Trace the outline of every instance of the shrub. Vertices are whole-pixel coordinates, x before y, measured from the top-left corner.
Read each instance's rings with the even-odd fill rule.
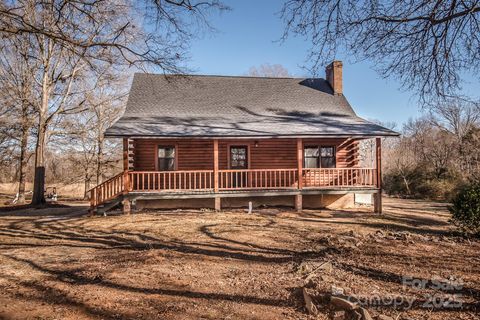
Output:
[[[430,199],[441,200],[452,201],[458,193],[460,185],[460,181],[455,180],[451,179],[443,179],[435,180],[433,179],[425,181],[419,185],[418,191],[419,197],[426,197]]]
[[[458,193],[459,189],[464,183],[459,179],[455,177],[441,178],[436,178],[422,169],[415,169],[405,175],[405,177],[396,172],[387,172],[383,178],[383,187],[386,193],[390,195],[411,198],[430,199],[451,201],[454,196]]]
[[[453,205],[449,209],[452,214],[452,222],[464,232],[473,234],[480,235],[480,182],[476,182],[463,188],[453,200]]]

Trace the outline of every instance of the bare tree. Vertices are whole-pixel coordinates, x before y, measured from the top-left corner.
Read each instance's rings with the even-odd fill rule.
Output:
[[[412,196],[411,186],[417,164],[415,154],[412,147],[412,141],[409,139],[401,138],[396,140],[394,145],[383,151],[384,155],[385,171],[389,173],[389,175],[397,175],[402,181],[407,196]]]
[[[248,76],[259,77],[272,77],[276,78],[281,77],[291,77],[291,76],[288,71],[283,65],[279,64],[273,64],[273,65],[266,63],[267,64],[262,64],[258,67],[253,66],[249,68],[249,70],[247,74]]]
[[[456,98],[458,99],[449,99],[445,101],[431,105],[429,109],[429,115],[432,122],[435,125],[439,128],[443,129],[455,135],[459,142],[475,127],[480,127],[480,103],[477,103],[463,99]]]
[[[393,76],[399,79],[405,88],[416,90],[424,102],[434,98],[457,95],[460,85],[460,74],[464,71],[472,71],[478,75],[480,69],[480,4],[478,0],[457,1],[453,0],[402,0],[396,1],[376,0],[286,0],[281,15],[286,25],[283,38],[292,33],[308,38],[312,44],[308,60],[315,73],[342,50],[359,59],[368,59],[374,62],[378,71],[385,77]]]
[[[0,1],[0,34],[7,36],[15,36],[22,34],[41,36],[65,47],[74,48],[74,52],[88,51],[88,56],[93,59],[104,59],[103,52],[107,51],[115,54],[117,63],[126,63],[143,67],[148,63],[160,67],[163,71],[180,72],[179,59],[183,59],[190,40],[197,30],[211,28],[208,22],[208,14],[212,11],[221,11],[230,9],[217,0],[162,0],[126,1],[52,0],[45,1],[37,0]],[[37,13],[37,20],[31,17],[32,12]]]
[[[2,167],[0,174],[0,180],[2,182],[12,176],[13,171],[12,167],[16,166],[18,162],[17,160],[18,156],[17,154],[18,142],[15,138],[18,132],[14,126],[15,120],[14,114],[8,110],[1,110],[0,117],[0,164]]]
[[[77,103],[73,101],[79,92],[75,92],[76,87],[75,84],[81,79],[83,69],[87,67],[87,61],[84,54],[76,55],[71,55],[71,51],[59,45],[52,40],[41,35],[36,35],[35,38],[36,57],[41,61],[42,65],[35,77],[40,88],[41,98],[38,102],[34,103],[35,110],[38,117],[37,121],[36,134],[37,141],[35,151],[35,166],[34,187],[32,199],[33,204],[43,203],[45,201],[44,197],[45,175],[45,150],[47,143],[49,126],[59,114],[72,114],[83,110],[82,103]]]
[[[480,145],[476,143],[478,129],[480,128],[480,103],[476,103],[456,98],[458,99],[448,99],[447,101],[430,106],[429,119],[436,128],[450,134],[453,140],[453,144],[450,148],[455,151],[458,156],[454,164],[458,167],[457,169],[463,176],[468,177],[477,174],[479,164],[478,162],[479,154],[478,149],[474,151],[472,148],[476,147],[480,148]]]
[[[81,95],[92,89],[81,85],[87,78],[95,75],[100,64],[120,64],[140,67],[153,66],[159,67],[165,72],[182,72],[181,65],[189,40],[194,35],[190,30],[196,30],[195,26],[207,26],[206,10],[213,8],[222,10],[226,8],[217,1],[159,0],[142,2],[118,1],[113,2],[101,1],[61,1],[20,0],[0,3],[0,34],[5,38],[29,37],[30,45],[28,59],[38,62],[40,66],[32,75],[31,80],[39,93],[39,99],[31,101],[37,116],[36,123],[35,173],[32,203],[36,204],[44,202],[45,168],[45,152],[50,126],[61,115],[73,114],[85,110]],[[147,21],[153,21],[155,25],[148,25]]]
[[[1,108],[4,112],[9,113],[12,119],[12,123],[7,127],[10,132],[9,138],[14,141],[18,147],[18,183],[17,204],[25,204],[25,194],[26,174],[28,158],[28,151],[30,132],[33,125],[33,110],[31,102],[36,99],[36,95],[33,89],[31,78],[35,69],[39,66],[34,62],[29,64],[29,38],[25,36],[20,36],[15,38],[11,38],[4,42],[0,49],[0,87],[2,88],[1,103]]]
[[[93,124],[92,131],[94,135],[93,139],[96,145],[95,160],[95,181],[97,185],[104,181],[106,170],[116,165],[121,157],[113,151],[119,147],[117,139],[116,141],[106,140],[104,134],[106,129],[111,126],[120,115],[124,105],[127,94],[126,77],[123,75],[112,75],[102,78],[95,91],[90,95],[87,101]],[[113,84],[117,90],[112,92],[110,89]]]
[[[85,198],[92,182],[97,184],[102,183],[106,174],[120,164],[121,155],[118,141],[105,140],[104,131],[121,115],[127,93],[127,78],[125,74],[118,72],[109,66],[97,79],[93,89],[86,93],[83,106],[87,109],[80,113],[63,117],[55,127],[55,136],[52,144],[57,148],[61,149],[63,154],[69,155],[69,161],[76,164],[77,168],[82,168],[82,178],[84,185]]]

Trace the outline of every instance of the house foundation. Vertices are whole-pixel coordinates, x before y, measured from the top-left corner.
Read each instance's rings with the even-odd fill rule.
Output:
[[[303,194],[267,195],[253,195],[237,196],[227,195],[223,197],[200,197],[194,194],[193,198],[182,197],[180,201],[177,197],[173,198],[156,198],[152,195],[140,195],[135,198],[136,210],[151,209],[195,209],[206,208],[218,211],[227,209],[244,208],[248,208],[251,201],[253,208],[266,207],[290,207],[298,211],[305,209],[331,209],[354,208],[354,193],[330,194],[324,194],[318,193],[316,194]]]

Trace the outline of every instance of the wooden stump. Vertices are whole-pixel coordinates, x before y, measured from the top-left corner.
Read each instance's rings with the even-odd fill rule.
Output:
[[[381,214],[382,212],[382,193],[379,191],[374,194],[374,212],[377,213]]]
[[[219,197],[215,197],[215,211],[221,211],[221,198]]]
[[[295,195],[295,208],[297,212],[301,212],[303,208],[303,198],[301,194],[297,195]]]
[[[131,214],[131,201],[129,199],[125,199],[122,201],[123,209],[123,213],[126,214]]]

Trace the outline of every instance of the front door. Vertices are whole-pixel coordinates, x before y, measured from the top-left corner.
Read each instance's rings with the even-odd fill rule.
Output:
[[[248,169],[248,146],[230,146],[230,169],[237,170],[244,170]],[[232,176],[231,184],[232,182],[232,187],[237,188],[244,188],[248,186],[247,176],[247,172],[234,172]]]

